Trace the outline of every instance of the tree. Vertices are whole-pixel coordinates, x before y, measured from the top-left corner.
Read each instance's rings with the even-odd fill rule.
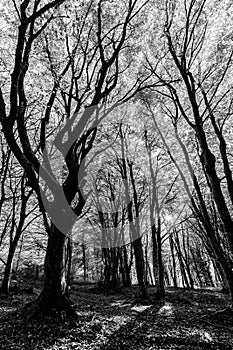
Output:
[[[0,291],[5,294],[9,294],[9,288],[11,277],[12,264],[18,243],[23,233],[26,228],[36,217],[31,218],[28,222],[26,221],[31,213],[36,209],[34,205],[29,211],[28,202],[32,194],[32,190],[27,191],[25,187],[25,176],[23,175],[20,179],[19,185],[20,187],[20,195],[18,199],[18,189],[16,184],[16,188],[12,188],[12,198],[11,223],[9,231],[9,247],[7,259],[5,264],[4,275]],[[17,200],[20,200],[21,204],[19,212],[19,216],[17,219]]]
[[[185,157],[189,176],[191,175],[193,185],[198,199],[197,204],[183,174],[183,179],[194,209],[203,225],[210,244],[214,253],[222,266],[228,281],[232,297],[233,293],[232,256],[232,217],[230,208],[232,204],[232,165],[227,148],[228,138],[226,130],[231,114],[232,105],[230,76],[232,72],[232,51],[229,45],[225,45],[225,58],[220,63],[218,59],[209,65],[206,59],[210,52],[215,55],[220,53],[215,51],[209,38],[214,28],[215,22],[208,27],[205,10],[213,16],[207,1],[166,2],[164,10],[165,18],[164,34],[167,44],[167,51],[162,62],[168,68],[163,72],[159,69],[155,70],[150,63],[150,69],[154,72],[155,78],[164,83],[164,88],[157,90],[160,95],[164,105],[162,109],[164,115],[168,115],[171,119],[175,129],[175,135]],[[227,248],[222,245],[221,240],[213,225],[209,211],[209,207],[205,200],[204,193],[206,189],[210,192],[223,227],[223,235],[227,241]],[[198,179],[196,161],[190,162],[191,154],[184,137],[179,134],[186,134],[182,129],[185,125],[196,142],[192,142],[196,147],[201,167],[198,166],[206,186],[201,186]],[[230,260],[228,255],[230,250]]]
[[[155,282],[157,289],[157,293],[163,298],[165,294],[164,279],[164,270],[162,254],[162,212],[168,203],[174,202],[178,194],[172,190],[178,177],[175,173],[173,179],[173,165],[167,158],[166,151],[160,146],[161,140],[158,132],[157,141],[155,136],[148,135],[148,132],[145,128],[145,144],[148,157],[150,174],[149,200],[150,202],[150,219],[151,233],[153,252],[153,266]],[[169,178],[164,174],[169,173]],[[155,157],[153,153],[156,153]]]
[[[85,160],[94,143],[101,112],[105,109],[104,116],[112,109],[107,110],[107,102],[116,87],[122,73],[126,71],[128,65],[120,65],[119,57],[130,34],[133,30],[136,16],[146,3],[136,1],[130,1],[126,4],[122,2],[119,7],[113,9],[114,23],[111,27],[107,12],[110,6],[109,2],[99,1],[97,8],[92,1],[88,3],[83,13],[83,20],[78,22],[78,29],[75,24],[75,17],[79,8],[74,11],[74,16],[67,26],[63,19],[66,9],[60,5],[72,4],[68,1],[62,0],[49,1],[42,5],[40,1],[24,0],[17,10],[19,24],[14,63],[9,90],[5,89],[0,89],[0,118],[6,140],[10,148],[25,171],[29,184],[36,193],[42,213],[48,235],[48,242],[45,261],[45,278],[43,290],[37,302],[38,310],[64,309],[73,315],[73,311],[64,293],[64,265],[63,261],[65,240],[67,234],[71,231],[73,222],[69,222],[71,217],[80,215],[85,204],[85,198],[83,191],[85,176]],[[48,60],[52,83],[49,89],[49,95],[47,103],[43,102],[45,106],[45,112],[37,113],[40,130],[40,138],[36,137],[37,145],[33,145],[33,138],[27,128],[28,118],[32,120],[32,115],[27,115],[30,105],[33,101],[27,84],[33,76],[30,61],[37,64],[32,54],[43,33],[45,33],[45,41],[44,50],[47,54]],[[65,167],[66,175],[61,187],[52,171],[49,159],[48,138],[56,119],[54,115],[60,118],[66,115],[67,123],[57,134],[53,144],[62,154]],[[66,59],[55,63],[52,56],[53,51],[48,42],[46,35],[56,23],[60,31],[66,33],[74,27],[73,45],[69,43],[68,35],[64,35],[63,44],[66,48]],[[46,211],[50,214],[55,212],[61,226],[48,223]],[[125,99],[130,97],[127,91],[123,91],[125,96],[116,95],[114,99]],[[44,185],[48,186],[54,200],[50,202]],[[41,150],[43,157],[37,156],[35,152],[37,148]],[[60,102],[58,95],[62,98],[62,111],[58,106]],[[69,138],[65,141],[64,136],[68,133]],[[38,174],[42,179],[42,183],[38,178]],[[139,81],[139,88],[143,82]],[[14,132],[16,127],[18,136]],[[134,95],[135,90],[129,94]],[[66,204],[63,209],[64,199]],[[82,63],[80,67],[80,56]]]
[[[2,256],[2,261],[4,264],[4,270],[2,283],[0,291],[5,294],[9,294],[9,287],[11,279],[11,274],[14,257],[19,241],[23,233],[32,222],[37,218],[38,214],[36,211],[37,204],[33,203],[32,196],[32,189],[28,189],[26,186],[25,175],[6,143],[3,137],[1,139],[1,180],[0,221],[2,230],[1,239],[2,250],[5,254],[6,258],[3,260],[4,253]]]
[[[121,141],[121,157],[118,161],[121,173],[124,188],[124,192],[126,200],[127,208],[127,213],[132,244],[134,251],[135,261],[135,265],[138,283],[140,287],[142,296],[144,299],[147,295],[146,286],[145,262],[143,249],[142,242],[142,236],[140,224],[140,211],[142,203],[141,200],[141,194],[139,194],[136,185],[136,181],[133,167],[134,163],[130,158],[130,154],[128,154],[127,149],[125,133],[121,124],[120,125],[120,130],[119,130]]]

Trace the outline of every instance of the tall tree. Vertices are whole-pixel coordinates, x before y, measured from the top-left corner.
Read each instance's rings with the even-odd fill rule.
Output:
[[[129,94],[125,90],[121,96],[116,88],[122,74],[126,72],[129,65],[120,63],[120,53],[124,52],[126,43],[136,27],[135,18],[147,2],[136,1],[120,2],[119,6],[111,8],[111,2],[104,2],[100,0],[97,5],[92,1],[88,2],[84,10],[80,8],[79,4],[63,0],[57,0],[45,2],[25,0],[16,8],[19,22],[11,81],[9,89],[5,88],[0,90],[0,118],[6,140],[10,148],[25,171],[29,184],[36,193],[43,216],[48,236],[48,242],[45,261],[45,278],[43,290],[37,302],[39,310],[63,309],[73,314],[73,310],[64,294],[64,249],[66,236],[70,233],[75,217],[80,215],[85,204],[85,198],[83,190],[85,182],[85,160],[93,145],[96,135],[101,111],[108,110],[107,102],[115,102],[120,99],[124,100],[135,93],[135,87],[141,86],[142,80],[136,80],[133,85],[134,91]],[[48,91],[40,91],[49,98],[44,104],[46,112],[37,113],[37,124],[41,132],[33,137],[28,129],[29,119],[32,123],[32,114],[28,114],[30,105],[34,100],[29,88],[30,82],[34,85],[33,76],[34,72],[31,63],[41,69],[42,65],[35,57],[34,53],[38,51],[43,33],[44,37],[43,51],[47,54],[46,63],[49,67],[45,74],[50,74]],[[48,146],[49,142],[48,138],[54,125],[61,123],[65,115],[67,124],[57,133],[53,146],[62,154],[66,174],[61,185],[51,168],[49,151]],[[57,62],[53,60],[57,49],[54,41],[50,44],[54,29],[62,38],[60,48],[67,47],[59,54],[66,55]],[[47,219],[46,210],[54,218],[50,226]],[[53,197],[53,201],[49,200],[45,185],[49,187],[50,193]],[[83,18],[78,20],[78,11],[83,12]],[[72,43],[69,39],[69,31],[73,31]],[[36,149],[40,149],[42,156],[36,156]],[[110,99],[111,94],[115,89],[118,93]],[[71,21],[66,25],[66,19],[71,15]],[[73,11],[68,11],[70,5]],[[33,143],[37,139],[37,146]],[[44,180],[39,180],[38,175]],[[46,58],[42,55],[41,60]],[[55,122],[60,119],[59,123]]]
[[[232,164],[227,147],[231,137],[226,130],[229,124],[232,113],[232,85],[231,81],[232,67],[232,49],[225,41],[224,46],[224,57],[222,53],[223,36],[216,36],[214,45],[212,36],[216,29],[216,17],[211,9],[210,3],[206,0],[196,1],[169,1],[165,3],[164,14],[165,25],[164,30],[167,45],[160,68],[154,69],[155,65],[149,64],[150,68],[154,73],[155,78],[164,83],[164,88],[159,90],[160,100],[163,105],[160,109],[163,115],[169,115],[174,125],[176,138],[181,148],[188,166],[187,174],[183,174],[183,179],[194,209],[205,228],[206,233],[210,244],[225,272],[231,292],[231,297],[233,296],[232,253],[233,242],[232,229],[233,222],[231,210],[232,202]],[[218,236],[212,223],[208,205],[205,200],[204,190],[210,192],[223,227],[224,235],[228,243],[227,249],[222,245],[220,237]],[[186,175],[191,176],[198,200],[197,204],[194,199],[186,180]],[[197,166],[197,160],[190,161],[190,143],[197,154],[200,162]],[[206,186],[201,186],[197,176],[197,168],[201,169],[202,178]],[[206,13],[210,15],[211,21],[207,22]],[[217,7],[216,12],[221,13],[221,7]],[[161,69],[165,64],[166,70]],[[183,130],[185,124],[187,131]],[[219,54],[222,59],[218,60]]]

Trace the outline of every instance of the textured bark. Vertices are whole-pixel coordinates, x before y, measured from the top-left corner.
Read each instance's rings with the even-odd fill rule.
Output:
[[[14,55],[14,65],[11,76],[10,94],[5,100],[0,87],[0,119],[5,137],[12,151],[25,171],[29,184],[37,195],[38,201],[45,220],[48,233],[48,242],[45,263],[45,276],[44,287],[38,303],[45,308],[67,307],[67,301],[64,295],[64,247],[65,237],[53,224],[49,230],[44,206],[45,198],[42,200],[40,184],[38,177],[39,173],[45,182],[50,183],[54,195],[60,184],[54,181],[56,176],[50,173],[50,169],[45,169],[46,162],[40,163],[41,157],[37,158],[35,149],[44,152],[46,140],[46,127],[49,123],[57,91],[61,81],[69,68],[75,62],[74,55],[78,50],[79,45],[83,46],[82,39],[75,45],[76,49],[70,53],[65,68],[59,73],[47,103],[44,117],[41,121],[40,140],[36,145],[32,142],[27,129],[27,101],[29,97],[25,88],[27,71],[30,64],[30,56],[33,44],[49,23],[56,17],[48,10],[56,8],[66,0],[54,0],[43,6],[40,1],[35,1],[34,6],[30,6],[30,0],[22,0],[19,9],[19,22],[17,40]],[[86,71],[86,64],[81,64],[77,78],[76,69],[71,69],[69,96],[61,91],[61,98],[65,96],[63,113],[71,121],[56,136],[56,140],[54,144],[64,157],[69,174],[63,184],[63,189],[69,206],[76,195],[79,197],[77,206],[74,210],[75,214],[79,217],[85,204],[85,200],[82,196],[82,188],[85,176],[85,158],[92,148],[97,130],[96,120],[90,128],[91,116],[101,102],[106,103],[108,97],[117,85],[120,72],[118,58],[128,39],[128,27],[137,14],[144,5],[137,9],[136,2],[129,2],[125,16],[119,20],[122,25],[120,34],[118,26],[112,28],[113,32],[117,34],[117,40],[111,45],[112,51],[105,44],[105,32],[102,27],[102,1],[98,2],[96,19],[97,23],[96,44],[91,59],[88,58],[89,46],[85,45],[88,49],[82,53],[84,61],[92,72]],[[69,150],[70,139],[64,141],[65,132],[77,136]],[[136,93],[137,87],[132,91],[124,92],[124,98],[128,100]],[[74,122],[74,117],[85,107],[84,113],[79,116],[78,123]],[[79,79],[86,82],[86,87],[80,88]],[[109,81],[109,72],[115,72]],[[81,27],[85,27],[87,14]],[[40,18],[45,18],[40,27]],[[78,38],[82,38],[82,29]],[[92,11],[91,4],[87,11]],[[53,67],[50,74],[54,75]]]
[[[39,298],[39,304],[42,308],[44,312],[52,309],[62,309],[64,305],[65,301],[64,296],[66,288],[65,271],[64,251],[65,247],[66,236],[62,233],[52,224],[50,232],[48,238],[46,254],[44,268],[44,285],[43,289]]]

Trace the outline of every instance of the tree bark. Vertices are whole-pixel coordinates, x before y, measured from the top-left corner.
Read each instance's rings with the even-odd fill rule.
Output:
[[[87,271],[86,256],[86,245],[84,244],[82,244],[82,252],[83,268],[83,274],[84,282],[86,282],[87,278]]]
[[[159,217],[158,220],[158,226],[156,231],[157,235],[157,244],[158,268],[158,292],[160,297],[164,297],[165,295],[164,276],[164,272],[162,255],[162,251],[161,232],[161,222]]]
[[[44,284],[43,289],[39,297],[38,301],[39,309],[44,313],[50,313],[53,311],[60,311],[64,310],[69,314],[75,316],[75,312],[71,306],[69,301],[65,294],[66,292],[65,264],[64,257],[65,243],[66,237],[63,233],[58,230],[54,224],[51,224],[51,229],[49,233],[48,238],[46,254],[44,266]]]
[[[176,263],[174,249],[174,244],[172,235],[170,235],[169,239],[171,252],[172,258],[172,276],[173,284],[174,288],[177,288],[178,287],[177,280]]]
[[[142,297],[146,297],[147,295],[146,285],[145,276],[145,268],[143,252],[142,246],[141,237],[140,237],[134,241],[133,244],[134,251],[135,255],[135,259],[136,271],[138,283],[140,287],[142,295]]]
[[[153,273],[155,282],[155,286],[158,286],[159,280],[158,256],[157,242],[156,233],[156,228],[154,223],[152,221],[151,225],[151,229],[152,245],[152,250],[153,268]]]
[[[7,260],[4,271],[4,275],[1,287],[0,292],[4,294],[9,294],[9,289],[11,276],[12,264],[16,248],[16,245],[15,245],[10,246],[10,247],[8,255]]]

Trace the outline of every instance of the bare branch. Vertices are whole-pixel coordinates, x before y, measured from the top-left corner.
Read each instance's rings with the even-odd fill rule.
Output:
[[[64,0],[54,0],[44,6],[40,9],[32,14],[32,15],[27,18],[28,22],[32,22],[36,20],[35,19],[40,17],[47,11],[52,8],[56,8],[64,2],[66,1]]]
[[[21,18],[19,10],[17,7],[15,0],[12,0],[13,3],[16,11],[19,19],[21,20]]]

